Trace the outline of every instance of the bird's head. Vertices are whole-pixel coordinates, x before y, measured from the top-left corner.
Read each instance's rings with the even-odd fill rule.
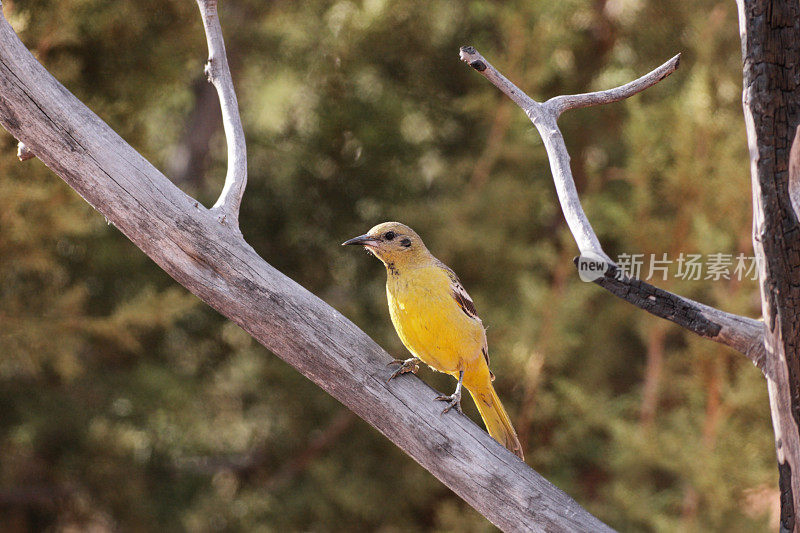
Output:
[[[342,245],[362,245],[385,264],[397,267],[423,261],[428,258],[430,254],[419,236],[410,227],[398,222],[386,222],[373,227],[365,234],[345,241]]]

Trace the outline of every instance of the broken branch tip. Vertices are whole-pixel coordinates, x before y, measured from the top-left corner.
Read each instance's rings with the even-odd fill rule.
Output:
[[[473,46],[468,45],[460,47],[460,57],[461,59],[466,61],[466,56],[476,55],[476,50]]]
[[[487,69],[487,65],[483,59],[473,46],[461,46],[459,55],[461,60],[469,64],[471,67],[479,72],[483,72]]]

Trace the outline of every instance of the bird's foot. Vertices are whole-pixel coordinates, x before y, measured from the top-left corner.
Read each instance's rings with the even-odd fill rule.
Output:
[[[419,369],[420,360],[416,357],[412,357],[407,359],[395,359],[386,366],[400,365],[398,369],[394,371],[388,379],[387,383],[399,375],[409,372],[416,374]]]
[[[436,397],[435,400],[448,402],[447,406],[446,406],[442,412],[443,415],[455,407],[458,412],[463,413],[461,406],[461,391],[458,387],[455,392],[451,395],[441,395]]]

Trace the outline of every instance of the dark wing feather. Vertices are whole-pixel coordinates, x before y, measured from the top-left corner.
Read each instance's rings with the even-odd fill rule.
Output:
[[[478,318],[474,303],[464,289],[459,285],[452,287],[452,294],[457,303],[465,314],[471,318]]]
[[[456,302],[465,314],[471,318],[479,320],[474,303],[468,293],[464,288],[455,272],[444,264],[437,260],[439,266],[448,274],[451,282],[451,293]]]
[[[480,322],[474,303],[468,293],[464,288],[455,272],[440,261],[437,261],[439,266],[447,273],[451,281],[451,293],[455,301],[466,315],[471,318]],[[481,350],[488,367],[489,359],[488,350],[485,343]],[[492,382],[495,376],[490,372]]]

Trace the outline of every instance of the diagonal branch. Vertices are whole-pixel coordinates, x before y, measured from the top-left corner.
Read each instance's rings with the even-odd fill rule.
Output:
[[[220,222],[227,222],[238,229],[238,215],[247,180],[247,162],[245,138],[230,70],[228,63],[218,12],[218,0],[197,0],[201,14],[208,44],[209,56],[205,68],[205,72],[209,82],[213,84],[218,92],[222,114],[223,124],[228,146],[228,169],[222,191],[212,210],[218,212]]]
[[[640,280],[626,276],[615,265],[610,265],[603,276],[593,281],[616,296],[654,315],[672,322],[698,335],[733,348],[746,356],[767,376],[771,376],[772,370],[767,363],[767,358],[763,338],[764,325],[761,321],[725,312],[659,288]]]
[[[570,166],[570,159],[563,136],[557,124],[558,117],[565,110],[616,102],[629,97],[654,85],[675,71],[679,67],[680,53],[651,72],[627,84],[608,90],[582,94],[557,96],[543,103],[533,100],[492,66],[474,47],[466,46],[460,49],[460,57],[522,108],[539,131],[549,158],[556,191],[567,223],[581,254],[606,263],[605,275],[593,281],[620,298],[650,313],[673,322],[697,334],[733,348],[746,356],[766,375],[770,375],[764,344],[763,324],[755,320],[724,312],[658,288],[623,274],[604,251],[581,205]]]
[[[505,94],[520,107],[527,112],[529,108],[533,107],[540,104],[531,98],[492,66],[485,59],[473,46],[464,46],[460,48],[460,58],[485,77]]]
[[[21,42],[6,19],[0,16],[0,124],[21,142],[178,282],[240,327],[382,433],[497,526],[506,531],[574,531],[603,532],[612,530],[507,450],[464,415],[453,413],[443,416],[431,400],[437,394],[422,381],[411,377],[386,383],[386,363],[392,358],[347,318],[261,259],[233,224],[220,224],[217,213],[200,208],[195,200],[182,192],[44,69]],[[241,198],[232,192],[232,201]]]

